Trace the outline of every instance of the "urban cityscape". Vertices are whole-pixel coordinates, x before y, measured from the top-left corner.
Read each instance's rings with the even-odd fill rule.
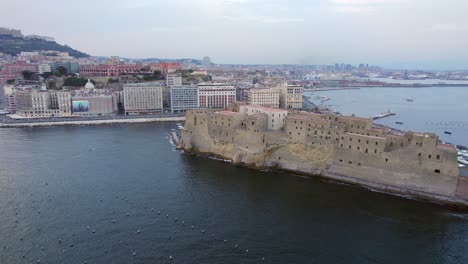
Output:
[[[0,263],[374,263],[468,263],[468,103],[468,70],[466,46],[468,22],[463,10],[468,5],[454,0],[442,1],[344,0],[296,1],[243,0],[145,1],[60,2],[55,0],[38,3],[1,3],[0,25],[0,223]]]

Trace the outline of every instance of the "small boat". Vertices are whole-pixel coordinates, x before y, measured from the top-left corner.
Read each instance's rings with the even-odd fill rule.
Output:
[[[414,100],[410,98],[407,98],[406,101],[411,102],[415,101]]]
[[[467,166],[463,164],[458,164],[459,169],[460,168],[463,168]]]
[[[444,131],[445,134],[451,135],[452,133],[449,131]]]
[[[458,158],[457,159],[458,163],[465,164],[463,165],[468,165],[468,161],[460,157]]]
[[[401,125],[404,123],[402,122],[400,122],[398,121],[394,123]]]

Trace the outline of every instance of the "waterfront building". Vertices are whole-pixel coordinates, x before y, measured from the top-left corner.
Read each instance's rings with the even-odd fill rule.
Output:
[[[304,87],[302,87],[304,86],[283,84],[279,89],[280,91],[280,106],[281,108],[292,109],[301,109],[303,106],[303,101]]]
[[[280,94],[279,89],[275,88],[269,88],[267,89],[252,89],[248,90],[247,95],[247,100],[248,104],[252,105],[256,105],[266,107],[273,107],[278,108],[280,104],[279,102],[280,100]]]
[[[186,110],[195,109],[199,108],[199,100],[198,87],[194,85],[178,85],[174,86],[171,86],[170,95],[171,98],[170,103],[172,113],[179,112],[185,112]]]
[[[198,85],[199,102],[200,108],[225,108],[231,103],[236,101],[236,88],[231,85],[219,83],[202,83]]]
[[[124,109],[126,115],[135,114],[140,114],[161,113],[163,110],[163,91],[161,83],[140,83],[136,84],[126,84],[123,91],[124,97]]]
[[[33,91],[23,91],[15,93],[16,107],[16,114],[20,115],[24,117],[32,117],[37,118],[46,117],[50,117],[71,116],[71,94],[67,92],[54,92],[31,90]]]
[[[182,84],[182,76],[179,74],[167,74],[166,77],[166,83],[167,87],[176,86],[181,86]]]
[[[72,98],[73,112],[76,115],[106,115],[111,114],[117,111],[117,107],[116,96],[112,95],[97,95],[91,94],[89,95],[75,96]]]

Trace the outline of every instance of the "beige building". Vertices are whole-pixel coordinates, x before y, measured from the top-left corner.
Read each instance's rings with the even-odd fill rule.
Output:
[[[44,117],[50,117],[71,116],[71,97],[70,93],[64,92],[53,92],[51,93],[47,91],[25,91],[23,92],[19,92],[15,94],[16,104],[16,114],[26,117],[33,117],[37,118]]]
[[[115,95],[94,95],[92,96],[76,96],[72,98],[73,108],[74,114],[81,115],[102,115],[111,114],[117,111],[117,101]],[[86,102],[87,108],[82,111],[81,112],[79,108],[75,107],[78,106],[80,102]]]
[[[295,85],[290,85],[284,84],[279,88],[280,90],[280,106],[281,108],[292,109],[301,109],[303,106],[303,98],[304,90],[303,86]]]
[[[263,114],[267,115],[267,130],[279,130],[284,129],[286,116],[288,115],[288,111],[284,109],[275,108],[271,108],[253,105],[239,105],[239,112],[247,115],[247,116]]]
[[[280,105],[280,93],[279,89],[275,88],[269,88],[267,89],[250,89],[247,93],[247,101],[249,105],[256,105],[266,107],[273,107],[278,108]]]
[[[142,83],[140,84],[126,84],[124,87],[124,109],[126,115],[135,114],[140,114],[161,113],[163,109],[163,91],[161,83]]]

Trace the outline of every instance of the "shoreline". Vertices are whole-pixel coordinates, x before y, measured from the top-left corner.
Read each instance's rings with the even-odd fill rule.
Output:
[[[0,123],[0,128],[13,128],[36,127],[61,126],[84,125],[92,125],[115,124],[121,124],[140,123],[163,122],[168,122],[185,121],[185,116],[180,117],[154,117],[136,118],[114,119],[90,120],[61,121],[39,122],[34,122],[12,123]]]
[[[295,174],[304,176],[310,178],[316,178],[333,182],[340,184],[347,184],[365,189],[366,190],[374,192],[379,192],[388,195],[402,197],[406,199],[412,199],[417,201],[441,206],[463,211],[468,211],[468,200],[462,199],[457,197],[453,197],[435,194],[422,191],[414,190],[407,188],[372,182],[348,176],[336,174],[326,171],[322,174],[307,173],[302,171],[297,171],[275,166],[260,167],[253,164],[237,163],[216,154],[191,150],[187,150],[177,146],[175,147],[179,150],[183,150],[183,154],[193,155],[224,162],[228,160],[231,165],[250,169],[260,171],[270,170]]]

